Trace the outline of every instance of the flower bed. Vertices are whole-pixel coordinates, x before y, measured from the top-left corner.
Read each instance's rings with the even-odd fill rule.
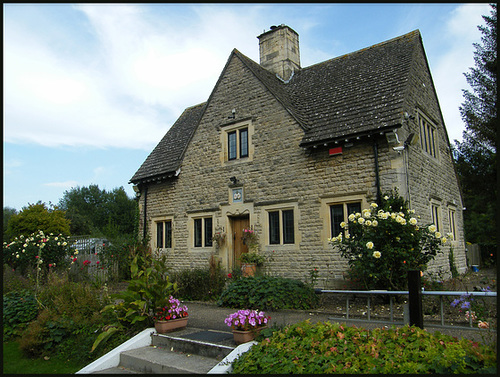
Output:
[[[493,348],[465,339],[459,339],[436,332],[432,334],[418,328],[406,326],[399,328],[366,330],[362,328],[348,327],[338,323],[317,323],[313,325],[308,320],[276,331],[269,337],[254,346],[233,363],[233,373],[289,374],[294,373],[310,374],[323,373],[374,373],[378,374],[421,373],[496,373],[496,353]]]

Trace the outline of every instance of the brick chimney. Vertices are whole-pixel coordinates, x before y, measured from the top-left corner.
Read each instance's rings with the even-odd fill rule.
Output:
[[[264,33],[257,37],[259,41],[260,65],[264,68],[278,75],[284,81],[288,81],[292,76],[294,71],[300,70],[300,59],[298,34],[288,26],[283,24],[279,26],[271,26],[271,30]]]

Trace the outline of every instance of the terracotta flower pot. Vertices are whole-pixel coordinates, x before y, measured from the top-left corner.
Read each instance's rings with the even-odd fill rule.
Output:
[[[189,317],[182,317],[184,318],[180,318],[166,321],[159,321],[155,322],[155,328],[158,334],[164,334],[173,331],[185,328],[187,326],[188,318]]]
[[[256,264],[252,263],[242,263],[242,268],[241,266],[243,278],[244,277],[250,277],[255,276],[256,270]]]
[[[249,330],[236,330],[234,329],[232,330],[235,343],[238,345],[254,340],[262,329],[263,329],[268,326],[263,326],[265,327],[260,327],[255,329]]]

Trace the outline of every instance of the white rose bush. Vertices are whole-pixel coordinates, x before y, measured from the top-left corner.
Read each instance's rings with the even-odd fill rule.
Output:
[[[29,269],[34,267],[37,270],[47,270],[58,267],[62,267],[71,262],[70,257],[74,250],[70,248],[67,238],[61,234],[56,235],[52,234],[45,235],[43,231],[39,231],[27,236],[19,236],[9,243],[4,242],[3,247],[3,252],[4,262],[21,273],[25,273]]]
[[[419,221],[413,210],[408,209],[408,203],[395,192],[383,197],[380,205],[371,203],[369,208],[359,213],[349,214],[348,223],[341,223],[342,233],[328,240],[334,249],[340,250],[342,256],[348,259],[349,267],[348,278],[362,289],[403,290],[407,288],[407,274],[409,270],[425,271],[428,263],[441,251],[441,246],[448,241],[438,232],[435,225],[431,224],[423,225]]]

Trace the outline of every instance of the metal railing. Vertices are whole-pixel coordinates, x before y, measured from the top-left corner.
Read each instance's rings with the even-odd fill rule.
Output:
[[[409,291],[396,291],[374,290],[365,291],[355,290],[333,290],[317,289],[316,292],[319,293],[339,294],[346,295],[346,311],[345,318],[340,318],[330,317],[330,319],[340,320],[341,319],[347,319],[353,321],[375,322],[397,324],[403,324],[408,323],[407,314],[408,308],[406,303],[405,306],[403,316],[404,322],[394,322],[394,296],[409,295]],[[434,327],[453,328],[465,327],[463,326],[451,326],[445,325],[444,310],[444,302],[443,298],[447,296],[459,296],[493,298],[497,298],[497,292],[484,292],[450,291],[428,291],[422,290],[421,294],[424,296],[438,296],[440,303],[440,326],[433,325]],[[390,321],[371,320],[371,305],[372,297],[377,295],[385,295],[389,296],[390,312]],[[367,319],[354,318],[350,317],[349,308],[350,295],[359,296],[367,296]],[[473,325],[473,316],[469,315],[469,328],[474,329]]]

